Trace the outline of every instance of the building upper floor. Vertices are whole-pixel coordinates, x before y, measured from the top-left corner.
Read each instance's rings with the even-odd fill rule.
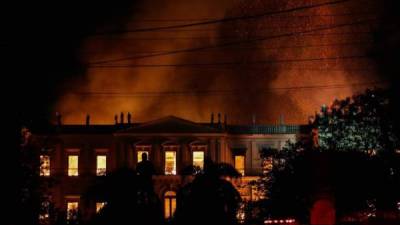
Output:
[[[154,166],[156,175],[181,175],[185,169],[192,167],[202,169],[206,160],[210,160],[220,163],[228,163],[232,165],[243,175],[257,175],[261,173],[261,161],[259,151],[264,148],[272,148],[281,149],[287,141],[294,141],[306,132],[306,126],[281,124],[275,125],[227,125],[226,120],[213,123],[198,123],[171,116],[143,123],[117,123],[113,125],[65,125],[59,124],[40,130],[33,131],[35,142],[40,146],[41,176],[100,176],[121,167],[136,168],[144,153]]]

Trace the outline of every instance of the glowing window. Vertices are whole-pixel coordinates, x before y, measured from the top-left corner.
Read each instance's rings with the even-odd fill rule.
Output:
[[[40,176],[50,176],[50,156],[46,155],[40,155]]]
[[[39,216],[39,220],[41,224],[48,224],[49,220],[50,203],[48,200],[44,200],[46,201],[41,202],[41,206]]]
[[[147,151],[137,151],[137,161],[140,162],[142,161],[142,154],[146,154],[147,156],[148,161],[149,159],[149,152]]]
[[[79,172],[78,174],[78,155],[69,155],[68,158],[68,176],[78,176]]]
[[[96,213],[100,212],[102,210],[106,204],[106,202],[96,202]]]
[[[244,175],[245,169],[245,156],[241,155],[236,155],[234,159],[235,167],[236,170],[242,175]]]
[[[193,151],[193,166],[196,167],[200,167],[198,168],[203,169],[204,165],[204,152],[202,151]]]
[[[78,201],[71,201],[67,202],[67,220],[76,220],[78,215],[78,211],[79,203]]]
[[[101,176],[106,175],[107,158],[107,156],[105,155],[98,155],[97,158],[97,165],[96,174],[97,176]]]
[[[176,207],[176,193],[173,191],[167,191],[164,195],[164,215],[166,219],[170,219],[172,218],[174,213],[175,213]]]
[[[166,151],[165,154],[165,174],[168,175],[176,175],[176,151]]]

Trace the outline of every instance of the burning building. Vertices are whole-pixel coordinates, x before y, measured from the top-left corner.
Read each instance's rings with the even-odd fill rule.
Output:
[[[147,122],[137,123],[132,121],[132,117],[129,113],[125,122],[123,114],[115,117],[115,124],[103,125],[91,125],[89,115],[86,119],[86,124],[76,125],[62,125],[60,116],[58,123],[48,129],[34,131],[33,137],[40,146],[40,175],[45,179],[56,179],[55,185],[49,190],[54,206],[59,209],[67,211],[78,209],[84,218],[88,218],[104,206],[105,202],[89,202],[80,200],[82,196],[91,184],[101,177],[120,168],[130,168],[135,169],[145,154],[154,166],[155,174],[152,178],[156,194],[163,202],[165,218],[169,218],[173,215],[176,205],[176,192],[191,179],[183,179],[181,170],[189,166],[194,166],[202,169],[208,159],[218,163],[227,163],[235,167],[242,176],[232,181],[237,188],[243,199],[251,200],[255,198],[250,186],[246,185],[249,181],[254,180],[262,173],[262,167],[259,151],[264,148],[282,148],[287,141],[295,141],[302,132],[303,126],[280,123],[275,125],[266,125],[252,124],[238,125],[228,124],[225,116],[223,120],[219,113],[215,122],[213,114],[209,123],[199,123],[176,117],[170,116]]]

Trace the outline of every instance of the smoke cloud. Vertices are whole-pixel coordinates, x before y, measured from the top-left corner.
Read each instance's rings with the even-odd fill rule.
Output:
[[[375,62],[367,57],[344,59],[343,56],[363,56],[369,54],[373,40],[373,33],[376,23],[369,23],[324,30],[279,38],[271,38],[266,40],[186,53],[116,62],[111,65],[140,64],[144,65],[209,63],[209,66],[163,67],[131,67],[87,68],[84,79],[69,81],[65,94],[60,98],[54,110],[61,112],[66,123],[84,123],[85,114],[90,114],[94,123],[112,123],[114,115],[120,112],[132,112],[134,121],[145,121],[168,115],[174,115],[200,122],[209,121],[211,112],[227,114],[229,123],[250,123],[254,114],[258,123],[275,123],[282,114],[286,123],[306,123],[308,116],[313,114],[323,104],[328,104],[336,98],[343,98],[364,90],[368,85],[332,87],[336,85],[371,82],[377,80]],[[380,16],[380,5],[361,1],[351,1],[346,3],[261,18],[154,32],[128,33],[88,37],[82,46],[80,54],[82,62],[92,62],[123,57],[136,56],[158,52],[221,44],[234,41],[243,42],[259,38],[335,25],[376,18]],[[144,1],[126,23],[125,29],[183,24],[203,19],[243,16],[325,2],[324,1],[254,0],[212,0],[180,1],[155,0]],[[239,62],[234,65],[212,65],[218,62]],[[289,63],[279,61],[293,59]],[[317,59],[307,61],[294,59]],[[328,61],[322,58],[336,58]],[[310,88],[290,88],[292,87],[312,87]],[[266,61],[269,63],[256,63],[260,61]],[[167,92],[175,94],[158,94]]]

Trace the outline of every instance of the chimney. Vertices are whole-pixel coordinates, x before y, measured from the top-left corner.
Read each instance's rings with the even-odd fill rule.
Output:
[[[211,122],[210,120],[211,126],[214,125],[214,113],[211,113]]]
[[[227,116],[228,115],[224,114],[224,128],[228,127],[227,126]]]
[[[120,114],[120,123],[123,124],[124,124],[124,115],[122,111]]]
[[[221,124],[221,113],[218,113],[218,126],[222,125]]]
[[[127,122],[130,126],[131,122],[131,114],[132,113],[128,112],[127,117]]]
[[[116,113],[114,117],[115,122],[116,126],[118,123],[118,115]]]
[[[60,126],[62,125],[62,122],[61,117],[62,117],[60,113],[58,112],[56,112],[56,117],[57,125]]]
[[[89,126],[90,124],[90,116],[88,113],[86,116],[86,126]]]

